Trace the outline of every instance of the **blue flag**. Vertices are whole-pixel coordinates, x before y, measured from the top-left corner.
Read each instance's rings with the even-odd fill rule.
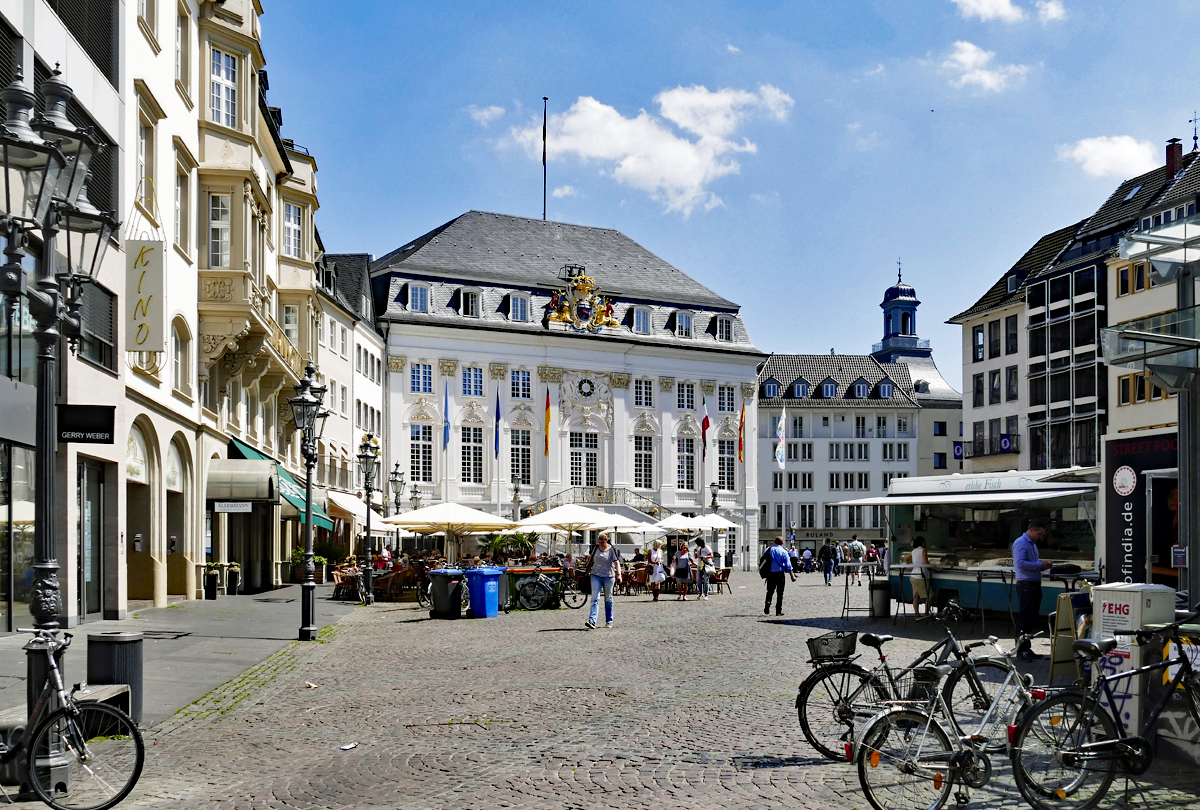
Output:
[[[963,460],[964,456],[963,441],[955,441],[953,444],[953,457],[957,460]]]
[[[501,411],[499,392],[499,388],[497,388],[496,397],[495,422],[494,433],[494,450],[495,458],[498,458],[500,450],[500,433]]]
[[[450,438],[450,425],[448,409],[448,380],[445,384],[444,393],[443,416],[443,450],[447,449]]]

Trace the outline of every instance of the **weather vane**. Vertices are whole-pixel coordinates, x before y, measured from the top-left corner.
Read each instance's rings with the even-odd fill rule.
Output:
[[[898,284],[902,282],[902,272],[901,261],[899,257],[897,263],[898,270],[897,277],[897,282]]]
[[[1188,121],[1193,124],[1193,151],[1197,151],[1200,150],[1200,137],[1198,137],[1197,127],[1197,123],[1200,122],[1200,117],[1195,110],[1194,113],[1194,117]]]

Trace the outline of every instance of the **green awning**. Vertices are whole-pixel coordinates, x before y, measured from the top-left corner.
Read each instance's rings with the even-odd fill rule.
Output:
[[[305,490],[284,467],[275,460],[235,438],[230,438],[229,451],[232,456],[255,460],[267,460],[275,463],[278,471],[280,495],[298,512],[300,523],[305,522]],[[313,527],[334,530],[333,521],[322,506],[314,500],[313,506]]]

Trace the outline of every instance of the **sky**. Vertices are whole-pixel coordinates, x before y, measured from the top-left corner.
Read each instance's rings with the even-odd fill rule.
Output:
[[[1094,212],[1123,179],[1162,164],[1165,140],[1178,136],[1190,150],[1197,96],[1189,70],[1200,3],[1176,0],[1149,5],[1085,0],[839,0],[835,2],[727,2],[417,3],[352,0],[263,0],[263,38],[270,80],[269,103],[283,108],[283,135],[310,149],[318,164],[319,228],[327,251],[384,254],[471,209],[539,218],[542,212],[541,97],[549,97],[548,219],[617,229],[736,304],[758,349],[779,353],[867,353],[882,336],[881,298],[900,266],[922,303],[917,322],[948,382],[961,385],[961,331],[943,322],[972,303],[1041,236]]]

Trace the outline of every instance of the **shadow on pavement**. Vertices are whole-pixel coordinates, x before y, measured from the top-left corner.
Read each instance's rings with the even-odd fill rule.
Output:
[[[791,767],[800,767],[825,764],[831,761],[822,757],[782,757],[763,756],[759,757],[733,757],[732,764],[739,770],[752,770]]]
[[[588,632],[588,628],[584,627],[571,627],[567,628],[544,628],[536,631],[540,633],[553,632]]]

